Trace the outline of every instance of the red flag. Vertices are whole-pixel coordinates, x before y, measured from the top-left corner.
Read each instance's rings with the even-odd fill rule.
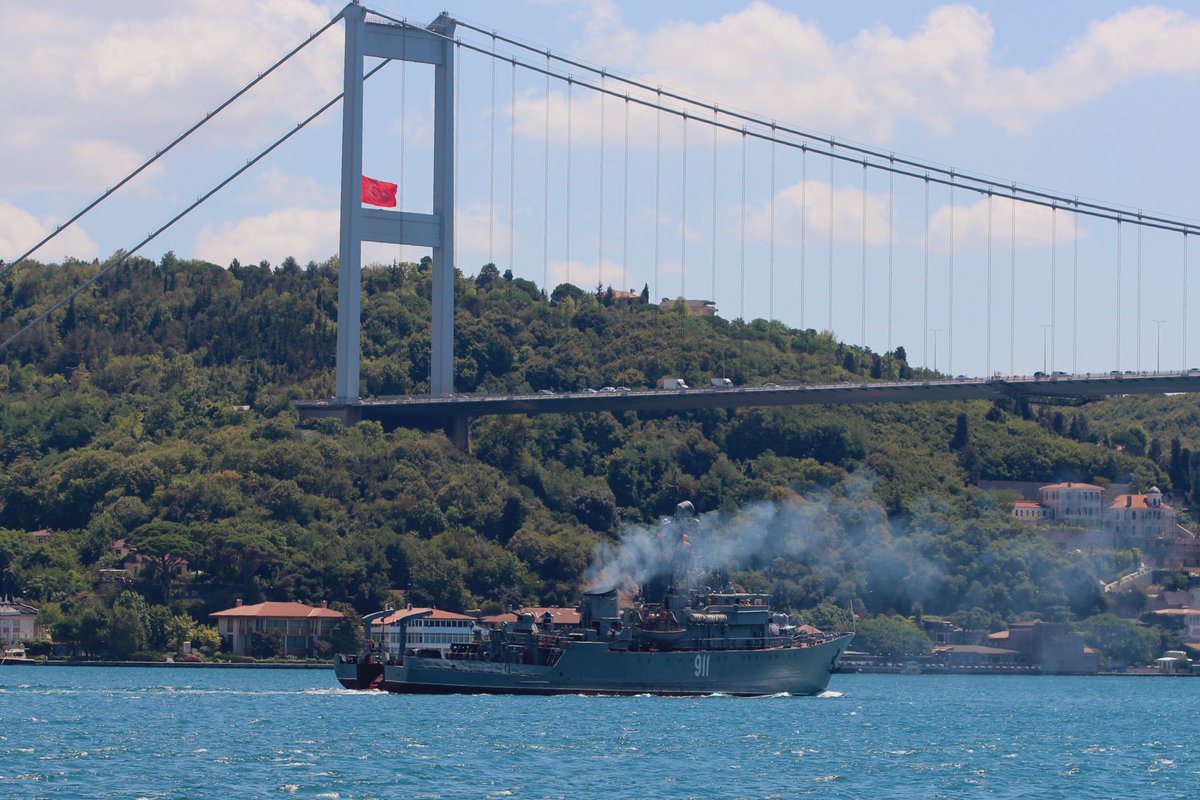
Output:
[[[375,179],[362,175],[362,203],[385,207],[393,207],[397,205],[396,196],[399,185]]]

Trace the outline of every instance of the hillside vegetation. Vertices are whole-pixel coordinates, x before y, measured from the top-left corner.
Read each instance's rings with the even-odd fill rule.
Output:
[[[123,539],[153,562],[133,588],[162,614],[199,620],[239,598],[346,601],[361,613],[403,600],[453,609],[575,602],[597,543],[617,543],[624,527],[652,523],[684,500],[732,525],[712,524],[718,540],[768,508],[763,537],[720,566],[731,581],[774,592],[782,605],[821,623],[848,606],[863,614],[956,613],[996,626],[1022,615],[1084,618],[1107,610],[1097,580],[1135,561],[1133,553],[1095,557],[1062,553],[1012,520],[1005,505],[975,485],[985,479],[1126,481],[1172,488],[1170,467],[1095,432],[1103,426],[1007,403],[978,403],[724,410],[679,414],[600,414],[490,417],[472,423],[472,455],[456,451],[440,433],[382,429],[377,423],[297,425],[292,401],[331,395],[336,324],[337,262],[215,266],[165,255],[158,263],[135,257],[11,346],[0,364],[0,591],[44,606],[58,636],[97,650],[128,612],[130,593],[98,579],[99,570],[116,565],[112,542]],[[487,266],[456,283],[456,387],[466,393],[651,386],[667,375],[699,384],[725,374],[737,384],[911,377],[903,347],[884,355],[839,343],[828,333],[688,314],[682,302],[668,309],[563,285],[551,292]],[[431,265],[426,261],[363,270],[363,387],[368,396],[427,391]],[[1,278],[0,331],[6,337],[98,269],[97,263],[23,264]],[[169,568],[183,558],[195,575],[173,580]],[[41,543],[26,532],[53,529]]]

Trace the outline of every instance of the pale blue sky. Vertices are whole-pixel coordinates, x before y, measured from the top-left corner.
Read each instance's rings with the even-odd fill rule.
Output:
[[[464,20],[659,85],[802,128],[964,170],[1128,207],[1197,220],[1194,96],[1200,71],[1200,19],[1193,4],[1138,6],[1119,2],[881,3],[404,2],[379,0],[367,6],[427,24],[444,8]],[[829,161],[810,155],[803,190],[799,155],[776,149],[774,271],[770,270],[770,147],[747,144],[746,279],[741,278],[741,137],[718,136],[715,237],[712,132],[689,123],[686,205],[678,119],[663,120],[657,237],[654,224],[655,120],[643,111],[631,113],[630,180],[624,181],[623,103],[605,101],[603,228],[600,223],[600,156],[596,99],[573,93],[570,254],[567,259],[565,94],[554,82],[551,145],[546,147],[544,78],[518,70],[515,213],[509,215],[512,100],[510,67],[498,66],[493,145],[490,61],[464,52],[461,64],[459,267],[470,275],[489,259],[507,268],[511,230],[514,272],[536,281],[623,284],[664,296],[714,296],[724,316],[777,317],[791,325],[824,328],[829,316]],[[1155,368],[1159,326],[1164,369],[1183,364],[1184,308],[1200,279],[1183,296],[1183,237],[1148,233],[1142,241],[1142,300],[1137,304],[1138,238],[1130,225],[1123,231],[1120,332],[1118,343],[1115,225],[1084,221],[1079,228],[1079,292],[1075,292],[1073,220],[1060,213],[1053,255],[1048,213],[1018,217],[1016,293],[1011,297],[1009,205],[993,203],[991,337],[988,343],[986,206],[979,197],[956,193],[953,251],[949,245],[949,194],[931,191],[929,313],[924,313],[924,209],[921,182],[896,180],[894,226],[887,227],[888,179],[868,173],[867,316],[862,317],[862,169],[840,164],[834,168],[834,329],[840,338],[879,350],[902,343],[915,361],[932,364],[937,333],[939,368],[970,374],[1042,369],[1044,325],[1056,369],[1096,370]],[[15,256],[327,20],[341,5],[295,0],[256,4],[199,0],[130,2],[97,10],[81,0],[34,9],[9,3],[0,8],[0,98],[10,113],[0,136],[0,259]],[[267,83],[45,250],[42,258],[103,258],[141,238],[341,88],[340,25]],[[323,259],[336,251],[340,113],[332,110],[321,124],[305,131],[143,252],[155,259],[166,250],[213,261]],[[400,106],[400,67],[391,64],[368,87],[367,171],[394,181],[400,176],[402,128],[406,202],[414,211],[424,208],[429,142],[427,69],[408,67]],[[421,251],[371,246],[366,259],[419,258]],[[1188,362],[1200,354],[1200,319],[1189,319]],[[891,337],[887,320],[888,240],[893,281]],[[547,162],[549,166],[550,232],[544,235]],[[952,260],[955,290],[953,326],[948,299]],[[798,246],[803,195],[806,244]],[[463,37],[487,45],[487,37],[463,30]],[[1055,274],[1055,306],[1050,308],[1050,269]],[[1018,319],[1010,330],[1009,303],[1015,301]]]

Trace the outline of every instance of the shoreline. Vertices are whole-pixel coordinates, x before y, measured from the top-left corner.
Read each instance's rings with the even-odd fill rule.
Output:
[[[244,663],[224,662],[165,662],[131,661],[27,661],[18,663],[7,663],[0,666],[13,667],[21,666],[40,667],[48,666],[61,667],[130,667],[212,669],[295,669],[328,670],[332,668],[334,662],[320,663],[291,663],[281,662],[277,663],[267,662]]]

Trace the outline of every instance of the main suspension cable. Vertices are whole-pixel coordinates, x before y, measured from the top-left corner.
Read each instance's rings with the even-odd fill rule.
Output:
[[[103,193],[20,255],[8,262],[0,271],[0,277],[22,262],[73,224],[164,156],[179,144],[270,75],[278,68],[307,46],[342,18],[342,12],[339,12],[320,28],[253,79],[177,137]]]
[[[911,172],[897,168],[898,173],[921,179],[923,171],[933,183],[944,183],[947,177],[955,180],[960,188],[983,193],[989,188],[1009,191],[1023,195],[1022,202],[1030,202],[1048,207],[1053,203],[1076,206],[1083,214],[1085,209],[1100,213],[1088,215],[1111,219],[1119,215],[1127,216],[1130,212],[1110,205],[1077,200],[1068,196],[1016,184],[912,159],[902,158],[862,145],[856,145],[801,129],[779,125],[753,115],[737,112],[724,107],[719,109],[721,114],[731,119],[773,129],[789,135],[799,137],[845,151],[842,160],[861,162],[861,156],[897,163],[917,171]],[[616,73],[608,72],[610,78],[636,88],[708,111],[715,109],[716,105],[676,92],[672,92]],[[1182,220],[1139,213],[1139,224],[1154,227],[1165,225],[1167,230],[1200,232],[1200,223],[1190,223]],[[565,65],[596,74],[606,70],[554,53],[553,59]],[[510,37],[498,35],[500,40],[515,47],[540,54],[550,52]],[[490,37],[493,32],[461,20],[455,20],[462,27]],[[872,168],[887,168],[873,162]]]
[[[53,312],[72,300],[85,289],[96,283],[103,276],[126,261],[142,248],[244,173],[345,97],[343,92],[327,102],[225,178],[131,248],[112,260],[73,290],[53,304],[2,342],[0,342],[0,351],[4,350],[33,327],[43,321]],[[385,59],[364,75],[363,80],[368,80],[392,59]]]

